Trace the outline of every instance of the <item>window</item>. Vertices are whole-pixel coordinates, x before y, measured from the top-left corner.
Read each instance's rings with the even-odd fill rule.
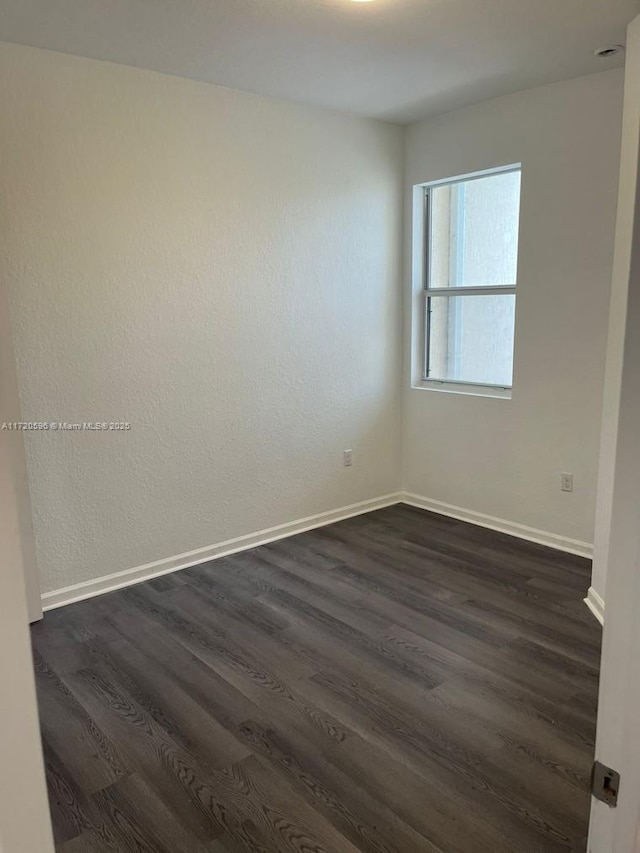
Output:
[[[431,383],[482,386],[495,389],[510,389],[512,384],[520,195],[520,167],[424,186],[424,237],[425,249],[422,299],[424,348],[423,381]]]

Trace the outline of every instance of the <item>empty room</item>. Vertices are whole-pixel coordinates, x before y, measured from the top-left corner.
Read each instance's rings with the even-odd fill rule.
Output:
[[[640,4],[635,0],[493,0],[0,0],[0,65],[0,852],[11,853],[636,853],[640,850],[640,677],[640,215]]]

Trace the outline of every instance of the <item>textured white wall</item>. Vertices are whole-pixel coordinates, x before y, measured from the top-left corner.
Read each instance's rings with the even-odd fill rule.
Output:
[[[401,386],[405,385],[403,486],[410,492],[568,537],[591,542],[620,132],[622,73],[614,71],[501,98],[416,125],[406,132],[406,186],[507,163],[523,162],[521,237],[514,396],[511,402],[409,389],[409,321],[407,327],[405,383],[400,382],[401,339],[399,261],[403,130],[388,125],[269,100],[145,71],[7,44],[0,45],[2,185],[4,204],[0,211],[0,265],[9,285],[23,416],[33,420],[129,420],[128,434],[29,434],[27,448],[39,566],[45,592],[397,490],[400,486]],[[559,492],[560,471],[575,474],[574,495]],[[355,467],[342,467],[344,448],[355,449]]]
[[[6,44],[0,46],[0,149],[3,153],[0,265],[9,285],[24,420],[130,420],[130,433],[49,433],[26,436],[39,566],[44,592],[393,491],[399,487],[400,391],[400,249],[402,130],[393,126],[264,99],[165,75]],[[354,468],[341,466],[344,448],[354,448]]]
[[[406,139],[406,197],[409,216],[412,185],[513,163],[523,164],[513,400],[491,399],[410,388],[410,294],[407,287],[404,399],[404,488],[422,496],[578,540],[592,543],[600,423],[621,132],[622,71],[615,70],[497,99],[411,126]],[[560,492],[560,472],[574,472],[574,494]],[[411,281],[411,246],[406,245],[406,281]]]

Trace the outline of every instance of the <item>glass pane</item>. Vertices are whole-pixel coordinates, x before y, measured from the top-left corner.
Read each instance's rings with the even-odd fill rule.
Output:
[[[472,295],[470,296],[434,297],[428,298],[428,378],[446,381],[454,380],[464,382],[508,386],[512,386],[515,307],[515,295]]]
[[[496,174],[445,186],[431,188],[430,253],[430,287],[465,287],[516,284],[520,195],[520,171]]]

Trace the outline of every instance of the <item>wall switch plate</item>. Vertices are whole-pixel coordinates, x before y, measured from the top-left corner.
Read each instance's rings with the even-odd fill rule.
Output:
[[[351,467],[353,464],[353,449],[348,449],[343,451],[343,462],[345,467]]]
[[[561,490],[565,492],[573,492],[573,474],[569,473],[561,473]]]

